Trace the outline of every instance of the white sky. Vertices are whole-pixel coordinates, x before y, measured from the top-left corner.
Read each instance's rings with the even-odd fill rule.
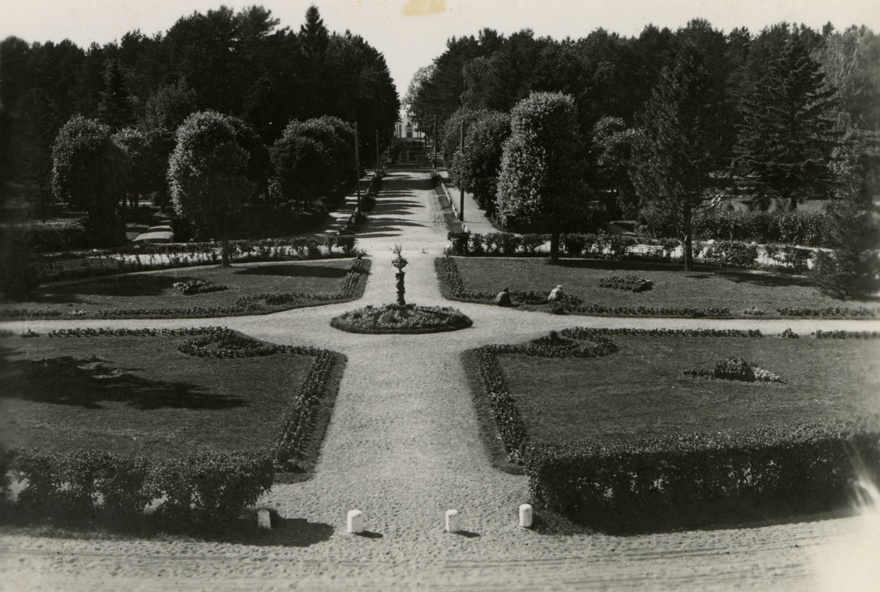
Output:
[[[124,33],[137,29],[148,35],[167,31],[180,17],[225,5],[236,9],[255,4],[265,6],[285,26],[298,31],[309,5],[316,4],[328,29],[339,32],[349,30],[360,35],[384,54],[402,100],[413,73],[443,52],[447,38],[475,34],[486,26],[506,34],[530,27],[539,36],[581,38],[600,27],[626,36],[637,35],[648,23],[675,30],[694,18],[704,18],[725,32],[742,25],[754,33],[768,25],[783,21],[802,23],[817,28],[830,21],[839,29],[863,24],[880,33],[880,0],[516,0],[226,0],[0,0],[0,39],[13,34],[28,41],[61,41],[67,37],[84,48],[93,42],[101,44],[120,38]],[[404,14],[409,13],[432,7],[441,11],[425,14]]]

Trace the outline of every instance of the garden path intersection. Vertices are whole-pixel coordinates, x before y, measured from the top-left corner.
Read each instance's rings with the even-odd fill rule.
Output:
[[[4,330],[42,332],[61,327],[172,327],[222,325],[259,339],[280,344],[318,346],[343,353],[348,359],[315,473],[308,482],[275,485],[260,503],[278,511],[286,537],[276,544],[248,545],[215,542],[32,537],[6,532],[0,542],[0,590],[111,590],[468,589],[477,590],[604,589],[701,590],[742,588],[795,590],[818,589],[815,558],[849,537],[854,518],[840,517],[767,526],[622,537],[600,535],[547,536],[517,527],[517,507],[528,500],[527,479],[493,469],[480,439],[477,419],[459,353],[489,343],[517,343],[572,326],[655,328],[757,328],[769,335],[790,328],[799,333],[821,330],[880,330],[880,321],[659,319],[567,317],[459,302],[453,305],[474,320],[474,326],[462,331],[424,335],[365,335],[332,330],[329,319],[355,307],[392,302],[395,294],[392,246],[400,244],[409,263],[406,276],[406,301],[429,306],[450,306],[440,293],[432,259],[442,255],[447,243],[443,215],[430,184],[430,171],[409,168],[390,171],[358,244],[374,262],[362,301],[293,310],[269,315],[215,319],[39,321],[5,323]],[[365,513],[365,536],[346,535],[345,513],[354,507]],[[452,507],[461,511],[463,534],[444,533],[443,513]]]

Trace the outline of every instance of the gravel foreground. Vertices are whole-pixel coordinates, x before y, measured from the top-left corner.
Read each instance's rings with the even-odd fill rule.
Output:
[[[281,515],[270,544],[252,545],[188,541],[73,539],[25,536],[10,528],[0,532],[0,590],[582,590],[732,590],[880,590],[880,530],[862,530],[867,518],[837,516],[777,525],[625,537],[542,535],[517,527],[517,507],[528,500],[527,478],[494,470],[480,441],[477,421],[459,353],[487,343],[516,343],[570,326],[758,328],[772,334],[789,327],[804,334],[817,329],[880,330],[876,321],[650,319],[566,317],[446,301],[440,296],[432,261],[447,246],[441,213],[425,172],[392,172],[358,244],[374,261],[363,301],[258,316],[221,319],[39,322],[5,323],[2,328],[18,331],[78,326],[146,327],[224,325],[260,339],[284,344],[320,346],[344,353],[349,358],[315,475],[308,482],[275,486],[260,502]],[[455,306],[474,320],[473,328],[450,333],[404,336],[350,334],[330,328],[329,319],[351,308],[391,302],[395,296],[391,246],[400,243],[410,264],[406,269],[407,301],[423,305]],[[366,534],[358,536],[345,533],[346,512],[354,507],[364,511]],[[444,512],[453,507],[461,512],[463,534],[444,533]]]

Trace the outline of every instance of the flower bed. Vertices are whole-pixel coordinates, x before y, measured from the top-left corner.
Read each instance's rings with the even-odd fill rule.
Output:
[[[742,358],[730,358],[717,362],[713,368],[707,369],[684,369],[683,374],[689,376],[726,380],[734,380],[744,382],[767,382],[784,383],[781,377],[769,371],[747,361]]]
[[[611,276],[600,280],[598,286],[606,288],[624,290],[634,292],[641,292],[649,290],[653,288],[653,282],[638,276],[629,275],[625,276]]]
[[[173,284],[173,288],[178,292],[185,295],[190,295],[210,292],[226,290],[226,286],[204,281],[204,280],[195,279],[182,282],[177,282]]]
[[[381,307],[368,306],[357,310],[347,312],[332,319],[331,326],[340,330],[357,333],[396,334],[414,334],[453,331],[472,326],[472,320],[456,309],[447,307],[424,307],[413,304],[389,304]]]

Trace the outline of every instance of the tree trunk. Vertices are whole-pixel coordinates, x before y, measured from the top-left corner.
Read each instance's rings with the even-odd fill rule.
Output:
[[[796,211],[797,209],[797,200],[796,196],[793,192],[790,198],[790,210],[792,211]]]
[[[550,259],[551,263],[558,263],[559,259],[560,233],[561,232],[555,231],[551,233],[550,254]]]
[[[229,246],[229,242],[228,235],[224,234],[222,241],[221,263],[221,267],[230,267]]]
[[[684,209],[684,257],[685,271],[691,271],[693,266],[692,237],[692,214],[690,204],[686,202]]]

